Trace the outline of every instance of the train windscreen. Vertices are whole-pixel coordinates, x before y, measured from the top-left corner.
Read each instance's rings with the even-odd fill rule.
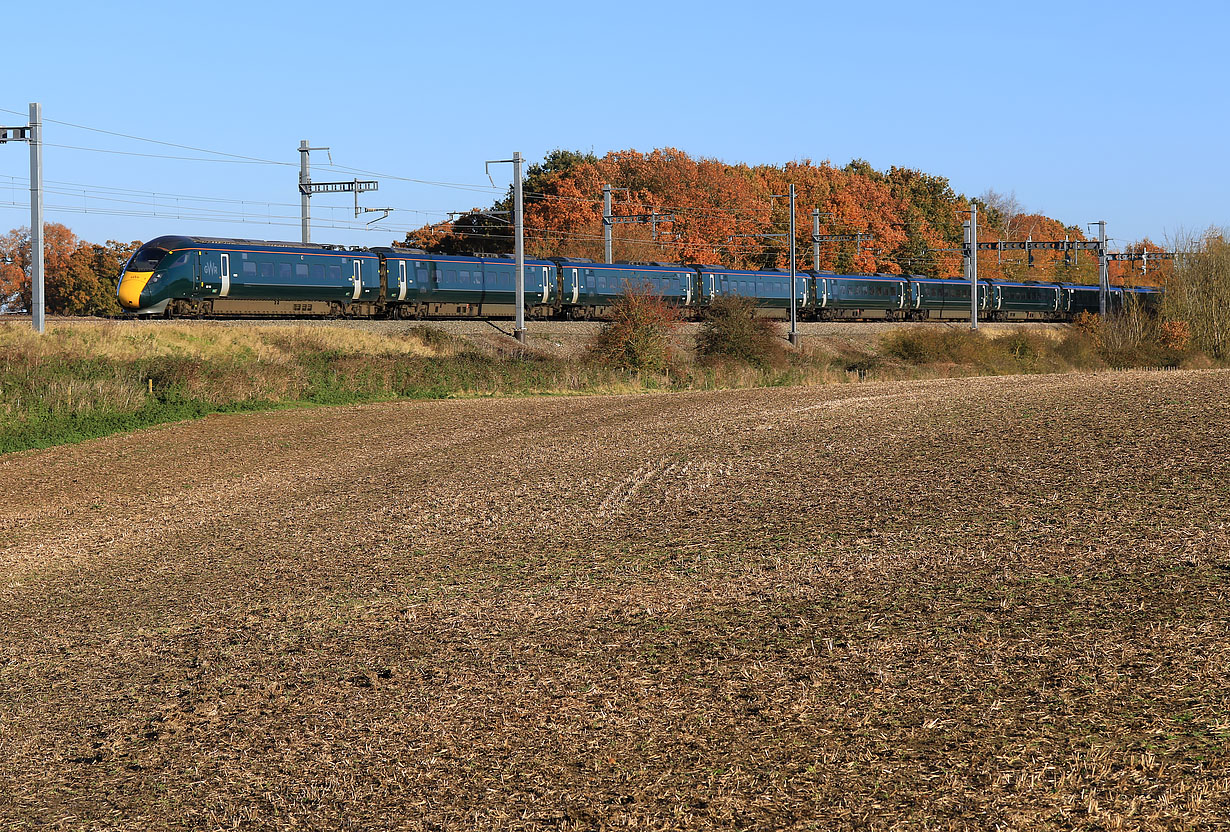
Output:
[[[163,258],[170,252],[166,248],[147,244],[135,252],[126,267],[126,271],[145,272],[154,271]]]

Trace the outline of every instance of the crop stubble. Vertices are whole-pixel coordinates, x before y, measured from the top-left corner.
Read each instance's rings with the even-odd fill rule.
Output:
[[[316,827],[321,828],[1164,828],[1217,825],[1229,811],[1226,579],[1229,574],[1225,371],[1028,377],[601,398],[426,402],[221,417],[0,459],[0,571],[0,817],[20,828]]]

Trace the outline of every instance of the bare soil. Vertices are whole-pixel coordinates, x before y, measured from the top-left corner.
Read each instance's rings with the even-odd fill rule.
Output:
[[[617,397],[421,402],[213,417],[0,460],[0,827],[67,829],[564,829],[1217,828],[1230,814],[1230,657],[1226,593],[1230,569],[1229,371],[994,378]]]

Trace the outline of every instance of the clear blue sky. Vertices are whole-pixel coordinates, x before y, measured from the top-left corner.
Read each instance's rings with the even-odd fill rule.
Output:
[[[47,219],[65,223],[87,240],[144,239],[170,232],[298,240],[298,140],[331,147],[333,163],[418,180],[487,187],[482,162],[520,151],[532,162],[556,147],[594,151],[674,146],[694,155],[748,163],[865,159],[878,168],[902,165],[948,177],[957,192],[1014,191],[1024,206],[1075,224],[1106,218],[1111,237],[1122,242],[1230,224],[1230,56],[1230,12],[1225,2],[948,3],[549,3],[217,2],[195,4],[48,2],[6,6],[3,85],[0,124],[24,124],[28,102],[41,101],[45,118],[288,164],[239,164],[93,152],[79,148],[210,159],[226,158],[46,123]],[[507,165],[494,170],[497,189],[444,187],[386,178],[361,204],[402,209],[372,230],[355,229],[351,196],[314,197],[314,241],[380,244],[451,211],[489,204],[512,177]],[[28,223],[28,158],[24,145],[0,145],[0,230]],[[318,167],[316,180],[351,178],[350,172]],[[242,224],[205,217],[246,217]]]

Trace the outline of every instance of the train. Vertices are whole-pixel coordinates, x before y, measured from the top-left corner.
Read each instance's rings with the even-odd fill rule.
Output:
[[[130,314],[175,317],[253,316],[262,317],[295,316],[418,318],[506,318],[515,315],[515,265],[511,256],[439,255],[408,247],[361,247],[172,235],[157,237],[142,245],[126,263],[117,287],[118,301]],[[759,316],[788,318],[793,290],[797,317],[803,320],[960,320],[971,316],[971,284],[967,280],[884,274],[865,275],[799,270],[792,289],[789,273],[781,270],[749,271],[718,266],[671,263],[600,263],[585,259],[562,257],[524,260],[524,305],[528,318],[603,319],[627,287],[647,287],[688,317],[699,318],[716,297],[733,295],[753,298]],[[1099,287],[1084,284],[980,279],[976,290],[979,318],[990,321],[1063,321],[1100,308]],[[1116,310],[1133,303],[1146,310],[1157,309],[1162,290],[1144,286],[1110,288],[1108,307]]]

